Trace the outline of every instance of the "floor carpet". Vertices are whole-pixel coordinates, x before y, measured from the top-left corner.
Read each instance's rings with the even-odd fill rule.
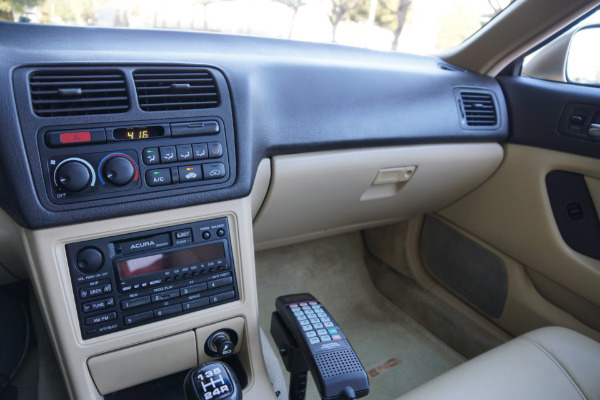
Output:
[[[259,252],[256,255],[256,262],[260,325],[269,337],[269,343],[274,347],[269,331],[271,314],[275,306],[275,299],[281,295],[305,292],[310,293],[320,300],[342,328],[370,376],[371,391],[367,399],[394,399],[438,375],[465,361],[465,359],[443,343],[404,313],[383,296],[373,285],[365,266],[363,242],[359,233],[352,233]],[[319,399],[314,383],[310,377],[306,400]]]

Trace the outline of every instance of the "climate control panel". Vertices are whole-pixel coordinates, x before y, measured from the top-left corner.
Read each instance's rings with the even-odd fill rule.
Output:
[[[217,118],[188,121],[141,123],[133,122],[126,126],[120,125],[99,127],[93,126],[55,127],[42,130],[39,137],[41,160],[47,172],[45,179],[47,193],[52,203],[63,204],[178,188],[195,187],[210,189],[211,185],[226,182],[230,176],[230,156],[223,122]]]

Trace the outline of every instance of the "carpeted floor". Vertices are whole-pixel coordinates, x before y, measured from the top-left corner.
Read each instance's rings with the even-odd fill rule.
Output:
[[[368,399],[394,399],[438,375],[463,362],[464,358],[448,347],[386,299],[372,284],[364,262],[362,240],[359,233],[351,233],[256,253],[256,261],[260,324],[269,337],[270,344],[274,347],[269,331],[270,319],[277,296],[308,291],[322,302],[339,324],[349,339],[366,370],[370,372],[371,391]],[[320,399],[311,377],[307,393],[307,400]]]

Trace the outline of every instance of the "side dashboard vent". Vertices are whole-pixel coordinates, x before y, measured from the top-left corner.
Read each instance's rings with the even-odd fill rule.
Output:
[[[497,108],[493,96],[489,93],[481,91],[461,90],[459,93],[459,106],[464,124],[468,127],[485,127],[496,126],[498,122]]]
[[[47,70],[33,72],[29,77],[29,83],[32,106],[36,115],[44,117],[73,116],[118,113],[126,112],[130,107],[125,77],[122,72],[111,70],[97,70]]]
[[[162,69],[160,70],[137,70],[133,74],[139,104],[142,111],[158,111],[204,109],[218,107],[220,103],[219,92],[216,81],[211,72],[205,69]]]

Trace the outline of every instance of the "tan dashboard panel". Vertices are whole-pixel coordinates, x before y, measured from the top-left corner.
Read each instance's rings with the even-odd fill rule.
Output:
[[[104,395],[110,393],[176,372],[192,368],[197,364],[196,345],[196,339],[193,331],[189,331],[143,344],[92,357],[88,361],[89,370],[99,392]]]
[[[494,172],[502,160],[503,150],[499,144],[481,144],[429,145],[323,152],[273,157],[272,163],[273,173],[270,189],[262,209],[254,223],[255,247],[259,250],[357,229],[389,223],[407,218],[415,214],[435,211],[452,203],[478,186]]]
[[[546,174],[553,170],[561,170],[583,174],[589,178],[596,179],[600,178],[600,160],[538,148],[511,144],[506,144],[505,149],[505,159],[501,167],[487,182],[472,193],[449,207],[441,211],[441,215],[481,240],[535,271],[556,282],[595,305],[600,305],[600,260],[596,260],[572,250],[563,240],[556,224],[548,197],[545,181]]]
[[[249,384],[244,393],[244,399],[275,399],[263,359],[259,331],[250,198],[243,199],[100,221],[33,231],[22,230],[24,240],[27,245],[28,271],[61,368],[71,399],[101,399],[102,395],[98,392],[87,365],[88,359],[104,354],[177,335],[190,333],[195,336],[194,331],[199,328],[242,316],[246,322],[244,345],[239,353],[248,369]],[[81,337],[64,245],[69,243],[211,219],[226,217],[229,223],[232,253],[239,287],[240,299],[230,303],[98,337],[86,340]],[[128,369],[116,363],[114,373],[129,374]],[[195,342],[189,351],[196,357],[196,347]],[[157,375],[149,372],[146,376],[150,381]],[[161,363],[160,356],[153,361]],[[136,381],[141,378],[136,374]]]
[[[267,195],[271,178],[271,159],[263,159],[260,163],[258,167],[252,191],[250,195],[252,212],[252,218],[255,219],[261,208]]]

